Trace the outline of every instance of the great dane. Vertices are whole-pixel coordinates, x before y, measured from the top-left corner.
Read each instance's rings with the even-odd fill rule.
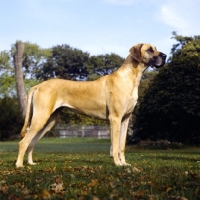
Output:
[[[114,158],[114,162],[117,166],[128,165],[125,160],[125,148],[127,129],[130,116],[137,102],[138,96],[138,88],[143,72],[150,66],[158,68],[163,66],[165,64],[166,56],[164,53],[158,51],[155,46],[148,44],[137,44],[130,49],[130,53],[121,67],[111,74],[102,77],[94,81],[85,81],[85,82],[56,79],[47,80],[42,83],[31,88],[28,95],[26,115],[24,125],[21,132],[22,139],[19,144],[18,158],[16,163],[16,167],[23,167],[23,160],[26,151],[28,155],[28,162],[30,165],[34,165],[32,155],[34,147],[37,141],[45,135],[45,133],[51,129],[55,123],[58,115],[61,110],[66,107],[76,112],[92,117],[109,120],[110,124],[111,147],[111,154]]]

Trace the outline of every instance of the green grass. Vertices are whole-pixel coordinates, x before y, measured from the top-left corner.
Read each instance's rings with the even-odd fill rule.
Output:
[[[132,146],[127,146],[126,157],[127,161],[133,165],[130,167],[118,167],[114,166],[113,161],[109,156],[109,140],[103,140],[83,138],[64,139],[54,138],[43,138],[36,146],[34,156],[34,160],[39,165],[31,166],[27,165],[25,160],[25,167],[22,169],[15,169],[15,163],[17,156],[18,141],[8,142],[0,142],[0,199],[12,199],[16,200],[23,199],[91,199],[95,200],[102,199],[146,199],[150,200],[169,199],[182,199],[195,200],[200,199],[200,148],[187,148],[176,150],[145,150],[133,148]]]

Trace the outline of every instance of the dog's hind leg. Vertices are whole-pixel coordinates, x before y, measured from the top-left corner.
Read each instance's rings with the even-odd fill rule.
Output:
[[[19,149],[18,156],[16,164],[16,167],[23,167],[23,163],[24,155],[31,142],[33,141],[35,137],[39,137],[37,135],[43,128],[48,120],[49,116],[48,114],[44,115],[43,113],[36,113],[38,114],[34,114],[34,116],[32,118],[32,122],[30,127],[28,131],[25,135],[23,139],[19,142]]]
[[[126,165],[130,166],[130,164],[126,163],[125,158],[125,148],[126,140],[128,125],[130,117],[126,118],[123,122],[122,120],[120,134],[119,150],[119,157],[122,165]]]
[[[39,134],[36,135],[33,139],[28,147],[27,151],[28,157],[28,164],[33,165],[37,164],[33,162],[32,154],[36,143],[37,143],[39,139],[43,137],[46,133],[48,131],[55,125],[59,112],[60,114],[61,109],[57,109],[50,117],[46,124],[42,129],[43,130],[40,130]]]

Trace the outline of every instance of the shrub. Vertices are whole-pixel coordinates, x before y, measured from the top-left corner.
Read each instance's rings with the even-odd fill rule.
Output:
[[[23,123],[23,119],[20,112],[16,98],[5,97],[1,99],[0,100],[0,140],[6,140],[13,136],[14,136],[20,133]]]

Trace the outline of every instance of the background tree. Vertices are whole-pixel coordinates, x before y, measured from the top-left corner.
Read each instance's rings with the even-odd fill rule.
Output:
[[[85,62],[89,59],[89,54],[80,50],[73,48],[68,45],[59,45],[52,48],[52,55],[48,57],[47,61],[46,62],[41,64],[36,73],[36,78],[43,80],[46,80],[52,78],[60,78],[72,80],[85,80],[88,74],[87,70],[85,66]]]
[[[200,100],[200,69],[199,65],[200,61],[200,36],[188,37],[179,36],[174,31],[173,38],[178,42],[172,48],[172,56],[170,57],[166,66],[160,69],[158,75],[153,80],[142,101],[138,110],[136,121],[134,128],[136,131],[136,137],[143,139],[151,139],[155,140],[160,139],[167,139],[171,141],[176,141],[186,143],[200,143],[200,134],[199,136],[200,128],[199,124],[200,118],[200,108],[199,104]]]
[[[62,78],[70,80],[94,80],[104,75],[111,73],[122,65],[124,59],[119,56],[115,54],[110,54],[95,56],[90,57],[88,53],[78,49],[70,47],[69,45],[59,45],[52,48],[52,55],[48,58],[46,62],[42,63],[38,68],[36,72],[36,78],[43,80],[46,80],[50,78]]]
[[[40,48],[37,44],[33,44],[28,42],[23,42],[25,49],[24,47],[24,52],[22,58],[22,64],[24,84],[25,90],[27,91],[34,85],[38,84],[41,81],[36,79],[36,73],[38,69],[39,65],[40,65],[46,61],[47,57],[51,55],[51,49],[44,49]],[[15,56],[16,50],[16,46],[14,45],[13,44],[11,50],[7,51],[4,51],[0,52],[0,81],[1,85],[0,90],[0,97],[8,96],[11,97],[17,96],[16,90],[15,69],[13,59],[14,54]]]
[[[86,66],[89,72],[88,80],[94,80],[100,77],[105,75],[110,74],[114,71],[116,70],[123,64],[124,60],[123,58],[113,53],[109,54],[101,55],[97,56],[93,56],[89,57],[88,61],[86,62]]]
[[[16,93],[16,85],[15,81],[14,72],[13,64],[10,59],[10,53],[6,51],[2,51],[1,53],[0,51],[0,86],[1,84],[0,91],[0,98],[6,97],[4,96],[10,97],[14,96]]]
[[[0,74],[1,74],[5,72],[9,72],[11,69],[12,68],[10,62],[9,63],[10,58],[9,53],[7,51],[3,51],[1,52],[0,53]]]
[[[24,76],[26,80],[35,80],[37,71],[40,65],[45,63],[48,57],[50,57],[52,54],[52,52],[50,48],[41,48],[39,45],[30,43],[31,42],[24,42],[25,50],[23,55],[22,64],[23,69],[24,73]]]

